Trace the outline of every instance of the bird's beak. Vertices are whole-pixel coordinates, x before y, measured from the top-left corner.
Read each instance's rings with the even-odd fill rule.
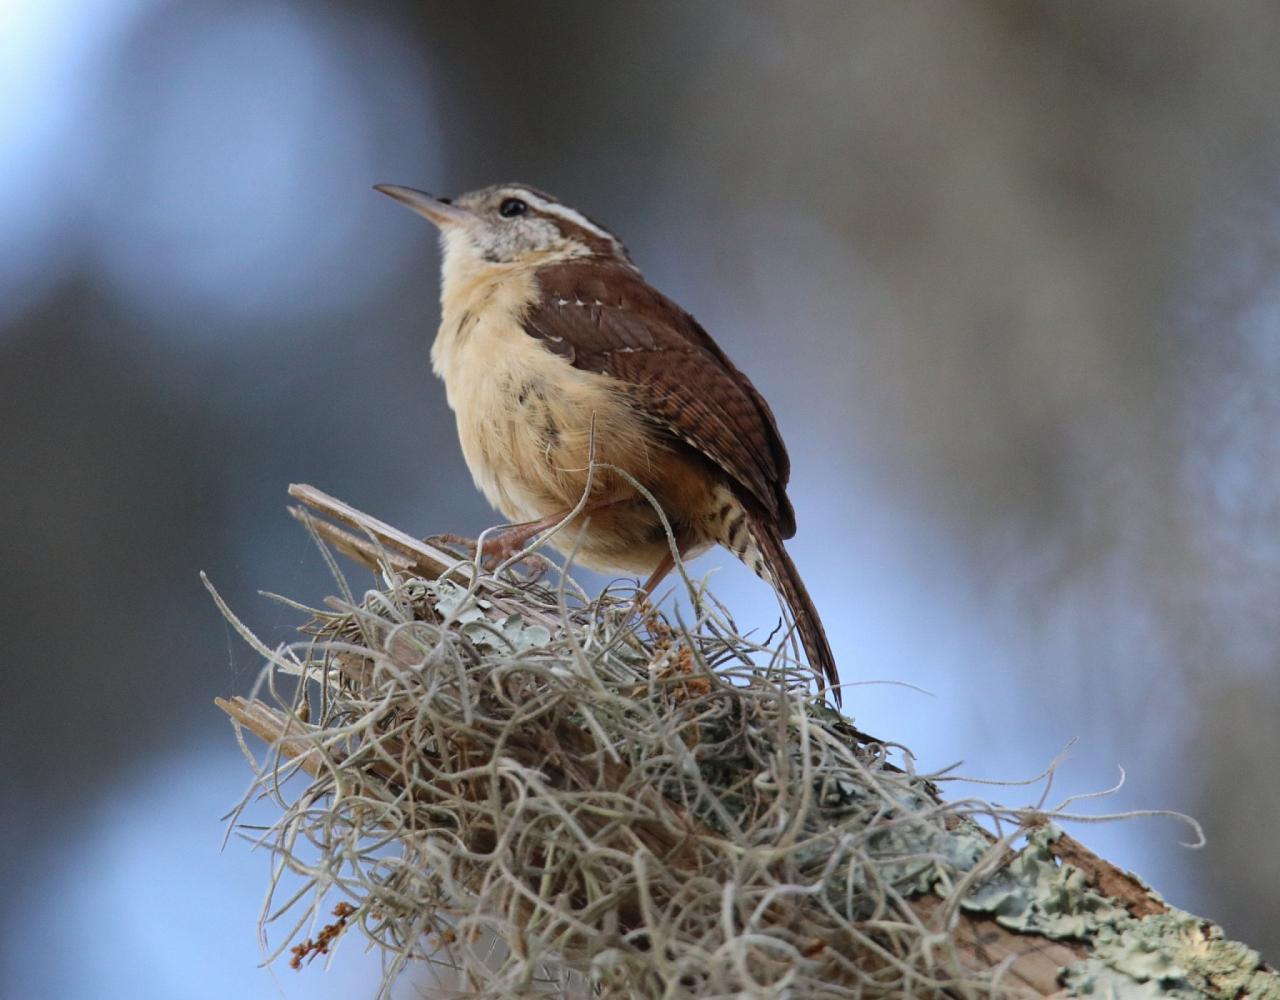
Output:
[[[374,189],[404,204],[418,214],[426,218],[442,229],[448,226],[463,224],[476,221],[476,216],[471,211],[421,191],[406,187],[394,185],[377,184]]]

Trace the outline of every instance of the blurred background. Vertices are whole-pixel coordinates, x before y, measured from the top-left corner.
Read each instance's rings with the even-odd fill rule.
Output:
[[[258,596],[259,588],[314,602],[332,589],[319,554],[284,512],[288,482],[308,481],[413,533],[475,532],[497,520],[470,483],[427,352],[438,320],[436,236],[428,225],[369,189],[387,181],[449,194],[506,179],[547,188],[621,234],[650,279],[696,314],[771,401],[792,453],[800,532],[790,546],[824,615],[846,679],[905,681],[931,694],[882,685],[853,689],[846,701],[861,726],[911,745],[923,766],[1002,780],[1032,776],[1077,737],[1052,797],[1129,782],[1092,811],[1172,807],[1202,819],[1209,846],[1189,852],[1185,827],[1165,819],[1070,828],[1093,847],[1278,960],[1280,855],[1280,285],[1280,9],[1269,3],[1140,2],[406,3],[11,0],[0,5],[0,543],[6,689],[0,705],[4,842],[0,994],[13,997],[353,997],[371,992],[377,963],[352,935],[329,969],[263,971],[255,928],[269,861],[236,839],[220,855],[221,819],[250,778],[214,696],[247,692],[260,664],[221,620],[196,577],[201,568],[269,644],[286,639],[298,616]],[[772,595],[720,553],[699,561],[742,623],[770,628],[778,616]],[[998,788],[999,800],[1024,805],[1038,790]]]

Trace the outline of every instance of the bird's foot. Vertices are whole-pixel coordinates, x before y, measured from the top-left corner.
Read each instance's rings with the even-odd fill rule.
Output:
[[[480,554],[479,562],[482,570],[492,572],[505,561],[522,550],[533,536],[527,534],[523,539],[510,537],[509,528],[524,528],[524,525],[512,525],[498,529],[494,536],[485,539],[485,544]],[[469,560],[475,557],[477,546],[477,539],[453,533],[429,535],[424,541],[445,551],[461,560]],[[540,580],[557,567],[555,563],[538,553],[530,553],[514,565],[522,567],[526,582],[532,583]]]
[[[569,514],[567,510],[534,521],[505,525],[491,532],[484,540],[480,555],[481,568],[493,573],[502,565],[522,553],[537,535],[556,526]],[[530,553],[519,559],[518,564],[525,568],[525,575],[531,583],[540,579],[549,571],[555,568],[555,564],[540,554]]]
[[[540,528],[529,525],[520,524],[501,527],[489,534],[484,540],[480,556],[481,565],[486,569],[491,570],[523,550],[537,534]]]
[[[488,572],[496,572],[499,567],[521,553],[538,533],[548,527],[539,522],[529,525],[513,525],[502,528],[493,536],[486,538],[481,555],[481,567]],[[541,553],[534,552],[525,554],[512,564],[511,568],[520,567],[525,583],[536,583],[553,571],[557,570],[557,565]],[[553,526],[561,518],[556,518],[549,526]]]
[[[471,558],[476,548],[476,540],[470,537],[453,533],[442,533],[426,536],[423,541],[463,560]]]

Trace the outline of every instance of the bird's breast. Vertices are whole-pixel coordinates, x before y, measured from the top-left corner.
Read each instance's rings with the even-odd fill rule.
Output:
[[[442,324],[432,352],[434,368],[445,382],[448,402],[455,413],[463,453],[474,480],[492,504],[513,520],[532,520],[566,510],[577,503],[587,486],[587,471],[593,454],[598,462],[621,464],[641,476],[653,447],[650,428],[627,401],[625,389],[609,376],[581,371],[525,332],[520,320],[532,289],[481,285],[462,301],[445,304]],[[592,488],[596,494],[611,487],[609,476],[593,475]]]

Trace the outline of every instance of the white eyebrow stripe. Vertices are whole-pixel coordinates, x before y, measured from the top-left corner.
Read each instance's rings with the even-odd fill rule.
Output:
[[[596,235],[616,243],[616,237],[592,222],[580,213],[573,209],[563,204],[547,201],[530,192],[521,190],[520,194],[530,204],[542,212],[557,216],[581,227]]]

